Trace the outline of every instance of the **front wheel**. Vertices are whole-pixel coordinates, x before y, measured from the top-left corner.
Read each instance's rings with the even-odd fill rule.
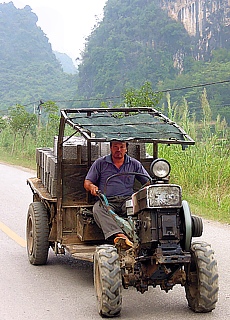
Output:
[[[205,242],[194,242],[191,246],[190,253],[191,251],[191,262],[186,268],[187,279],[185,287],[186,296],[188,303],[189,307],[195,312],[205,313],[212,311],[215,307],[216,303],[218,299],[218,278],[217,263],[214,257],[214,253],[209,244]]]
[[[102,245],[97,247],[94,256],[94,284],[96,292],[98,307],[99,314],[103,317],[112,317],[117,316],[120,314],[122,302],[121,289],[122,284],[120,267],[119,258],[117,251],[115,247],[111,245]]]
[[[49,234],[49,224],[47,210],[44,204],[40,202],[32,202],[29,207],[27,217],[26,235],[27,241],[27,250],[29,262],[33,265],[42,265],[46,264],[48,255],[49,245],[49,240],[48,242]]]

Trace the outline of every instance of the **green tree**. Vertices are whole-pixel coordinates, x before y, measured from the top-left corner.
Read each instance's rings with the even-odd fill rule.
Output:
[[[0,117],[0,134],[1,132],[1,131],[5,129],[7,125],[7,123],[6,119],[5,119],[2,117]]]
[[[85,49],[82,53],[82,62],[79,68],[79,72],[78,93],[83,96],[94,97],[98,94],[102,94],[107,97],[113,95],[120,95],[124,89],[137,88],[141,86],[144,82],[149,81],[155,87],[158,82],[166,78],[172,79],[180,70],[174,67],[174,57],[180,54],[184,56],[186,51],[190,50],[190,41],[189,37],[181,23],[174,21],[168,17],[167,12],[161,9],[156,1],[138,0],[129,1],[117,0],[111,0],[106,3],[104,10],[104,19],[93,31],[87,40]]]
[[[15,148],[16,136],[20,136],[22,140],[22,146],[24,146],[25,140],[26,135],[31,131],[35,130],[36,122],[37,122],[36,115],[30,113],[26,111],[25,107],[20,105],[16,105],[16,106],[10,108],[9,111],[9,126],[13,135],[14,139],[13,138],[12,153],[13,154]]]
[[[48,146],[52,145],[53,141],[53,137],[58,134],[59,120],[59,108],[55,102],[50,100],[45,102],[40,101],[39,107],[38,122],[37,143],[40,146]]]
[[[56,58],[52,50],[49,40],[41,29],[37,25],[38,17],[34,14],[29,6],[22,9],[17,9],[12,2],[0,4],[0,74],[1,92],[0,109],[4,110],[9,107],[17,103],[21,105],[26,105],[31,102],[31,111],[32,113],[33,103],[37,104],[40,99],[49,100],[68,100],[74,97],[76,89],[76,75],[70,75],[63,72],[61,65]]]
[[[46,132],[47,136],[53,139],[54,136],[58,134],[59,122],[60,117],[59,117],[58,113],[59,109],[55,102],[51,101],[47,101],[43,106],[45,111],[47,115]]]
[[[123,93],[124,100],[124,104],[128,106],[129,107],[152,107],[156,106],[159,102],[161,98],[161,93],[157,93],[157,94],[153,91],[152,86],[150,82],[146,82],[142,85],[140,89],[135,89],[133,88],[125,90],[124,95]]]

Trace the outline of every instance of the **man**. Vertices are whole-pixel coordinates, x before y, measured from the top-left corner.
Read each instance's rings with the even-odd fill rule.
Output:
[[[110,146],[111,154],[97,159],[92,165],[85,179],[84,184],[85,189],[90,192],[93,196],[97,196],[98,189],[99,190],[106,194],[111,208],[115,213],[122,217],[126,218],[125,207],[126,200],[133,194],[133,188],[135,177],[134,175],[122,175],[122,173],[135,172],[149,176],[147,172],[140,162],[126,154],[127,150],[127,143],[123,141],[111,141]],[[128,248],[131,247],[132,243],[117,224],[112,217],[102,205],[100,201],[95,203],[93,209],[93,213],[95,221],[102,230],[106,239],[113,239],[116,244],[119,239],[123,238]],[[148,178],[137,174],[136,177],[142,184],[148,183]],[[121,175],[112,178],[107,181],[108,178],[117,173]]]

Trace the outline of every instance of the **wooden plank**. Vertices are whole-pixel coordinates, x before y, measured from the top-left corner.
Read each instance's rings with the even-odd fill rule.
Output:
[[[49,193],[47,189],[42,183],[41,179],[37,178],[29,178],[28,180],[27,178],[27,183],[31,188],[33,192],[34,193],[38,194],[40,198],[48,201],[55,202],[57,201],[57,199],[52,197],[50,193]]]

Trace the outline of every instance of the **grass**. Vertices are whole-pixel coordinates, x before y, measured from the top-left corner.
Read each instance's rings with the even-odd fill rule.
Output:
[[[169,160],[172,166],[172,172],[170,180],[171,183],[179,184],[182,188],[183,192],[183,198],[189,202],[191,209],[193,213],[208,219],[211,219],[226,223],[230,223],[230,187],[229,183],[230,179],[230,168],[229,153],[228,149],[221,148],[210,143],[203,143],[199,142],[196,146],[190,147],[185,151],[180,150],[177,146],[173,146],[169,148],[165,147],[160,151],[160,156]]]
[[[208,197],[204,198],[203,194],[196,193],[186,196],[186,200],[190,203],[191,211],[196,215],[202,216],[204,218],[213,220],[218,221],[224,223],[230,223],[230,208],[229,206],[230,199],[229,195],[227,200],[226,198],[226,205],[222,204],[224,205],[219,206],[217,202],[214,201]],[[228,202],[228,207],[227,205]]]
[[[11,153],[5,150],[3,149],[5,148],[0,148],[0,161],[3,163],[19,166],[34,170],[36,169],[36,167],[35,156],[33,160],[33,158],[28,158],[28,157],[21,154],[15,155],[15,153],[12,157]]]

